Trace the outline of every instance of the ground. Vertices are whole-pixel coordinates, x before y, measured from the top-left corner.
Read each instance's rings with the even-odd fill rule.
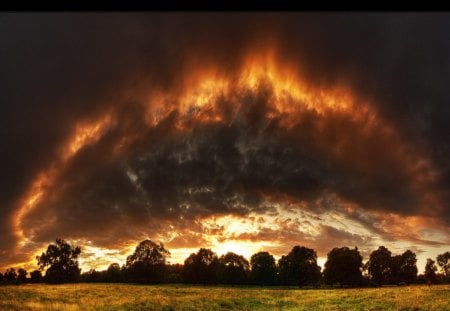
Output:
[[[78,284],[56,285],[34,285],[30,284],[17,286],[0,286],[0,310],[196,310],[328,310],[450,310],[450,285],[414,286],[356,289],[298,289],[259,287],[211,287],[180,285],[169,285],[153,286],[122,284]]]

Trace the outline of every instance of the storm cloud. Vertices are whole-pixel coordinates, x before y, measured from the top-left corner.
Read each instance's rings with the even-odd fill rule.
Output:
[[[419,234],[419,230],[437,229],[441,235],[437,245],[449,245],[450,143],[449,118],[450,43],[447,32],[450,22],[446,14],[178,13],[82,14],[0,14],[0,82],[1,104],[0,161],[2,165],[0,201],[0,266],[28,260],[31,253],[39,246],[61,236],[110,248],[147,236],[152,237],[171,232],[194,236],[202,230],[197,221],[223,216],[280,215],[286,209],[307,210],[311,219],[335,211],[386,241],[399,240],[425,245],[434,243],[429,236]],[[300,229],[296,240],[316,243],[322,254],[338,241],[374,248],[375,240],[329,223],[317,224],[318,232],[310,236]],[[402,228],[401,220],[419,225],[414,233]],[[295,241],[296,235],[280,225],[286,241]],[[189,238],[177,236],[189,246],[206,237]],[[232,236],[237,240],[246,240],[243,234]],[[256,237],[268,231],[262,227],[260,232],[252,235]],[[284,241],[273,232],[273,240]]]

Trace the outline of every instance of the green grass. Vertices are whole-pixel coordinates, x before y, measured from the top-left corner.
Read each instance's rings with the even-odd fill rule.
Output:
[[[121,284],[68,284],[66,285],[40,285],[0,286],[0,310],[194,310],[339,310],[450,310],[450,285],[394,287],[358,289],[329,289],[307,290],[280,288],[256,287],[212,287],[180,285],[167,285],[153,286]]]

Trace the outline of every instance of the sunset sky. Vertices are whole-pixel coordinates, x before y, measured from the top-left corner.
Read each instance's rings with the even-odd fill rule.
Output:
[[[366,261],[370,252],[384,244],[396,255],[408,249],[417,253],[419,273],[423,271],[425,259],[450,250],[450,14],[264,13],[0,13],[0,166],[0,272],[9,267],[37,269],[35,257],[59,236],[82,247],[81,269],[102,269],[114,262],[122,264],[144,238],[163,243],[171,251],[170,263],[183,262],[188,255],[204,246],[221,254],[232,251],[248,257],[264,249],[277,257],[288,253],[295,244],[316,249],[321,265],[332,247],[357,246]]]

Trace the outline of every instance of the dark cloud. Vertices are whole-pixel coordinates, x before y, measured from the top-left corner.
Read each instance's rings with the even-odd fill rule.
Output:
[[[216,122],[198,123],[189,131],[177,131],[175,125],[181,117],[175,111],[155,127],[144,126],[144,114],[129,112],[120,116],[119,124],[96,143],[83,148],[62,172],[42,202],[28,216],[25,224],[27,236],[45,241],[65,233],[79,239],[89,232],[94,236],[110,237],[112,244],[118,239],[128,237],[117,227],[132,227],[140,231],[155,219],[192,219],[214,215],[245,215],[250,212],[265,212],[272,207],[265,202],[287,196],[298,202],[316,200],[329,191],[366,209],[394,212],[406,215],[417,214],[422,193],[415,193],[408,178],[415,178],[403,165],[402,154],[380,146],[395,146],[389,136],[385,137],[374,128],[366,136],[357,131],[361,125],[347,117],[323,116],[305,111],[297,118],[293,127],[287,130],[277,119],[267,119],[268,105],[273,99],[269,90],[263,89],[249,96],[234,98],[238,102],[245,102],[243,108],[237,111],[232,122]],[[130,123],[134,126],[137,137],[128,147],[127,152],[114,155],[113,150],[122,137],[131,133]],[[321,203],[318,212],[335,208]],[[151,232],[158,232],[159,227],[152,227]],[[58,219],[46,225],[47,219]]]
[[[404,216],[421,215],[440,218],[448,224],[450,193],[450,153],[449,108],[450,42],[448,36],[449,20],[447,14],[374,14],[220,13],[53,14],[0,14],[0,91],[2,98],[0,109],[0,161],[2,168],[0,184],[0,255],[17,244],[11,219],[36,176],[51,165],[56,165],[59,173],[42,200],[24,221],[25,231],[34,241],[49,241],[62,234],[76,238],[94,236],[99,244],[108,245],[135,238],[139,233],[165,231],[166,219],[181,224],[199,217],[269,211],[268,200],[314,201],[326,192],[331,192],[365,210],[396,213]],[[197,122],[193,116],[184,116],[176,109],[155,126],[147,125],[149,98],[160,93],[178,95],[195,70],[215,68],[232,78],[250,53],[272,48],[313,86],[346,85],[358,101],[367,101],[378,117],[377,123],[366,128],[362,122],[340,113],[322,115],[307,109],[298,112],[291,127],[284,127],[282,114],[269,119],[274,99],[270,85],[251,92],[237,88],[231,96],[218,98],[215,105],[226,122]],[[55,162],[77,123],[96,119],[108,112],[116,121],[96,143],[85,146],[67,163]],[[189,131],[178,130],[176,125],[182,121]],[[324,227],[324,235],[333,236],[328,227]],[[343,240],[356,240],[336,233]],[[417,164],[426,159],[431,166]]]

